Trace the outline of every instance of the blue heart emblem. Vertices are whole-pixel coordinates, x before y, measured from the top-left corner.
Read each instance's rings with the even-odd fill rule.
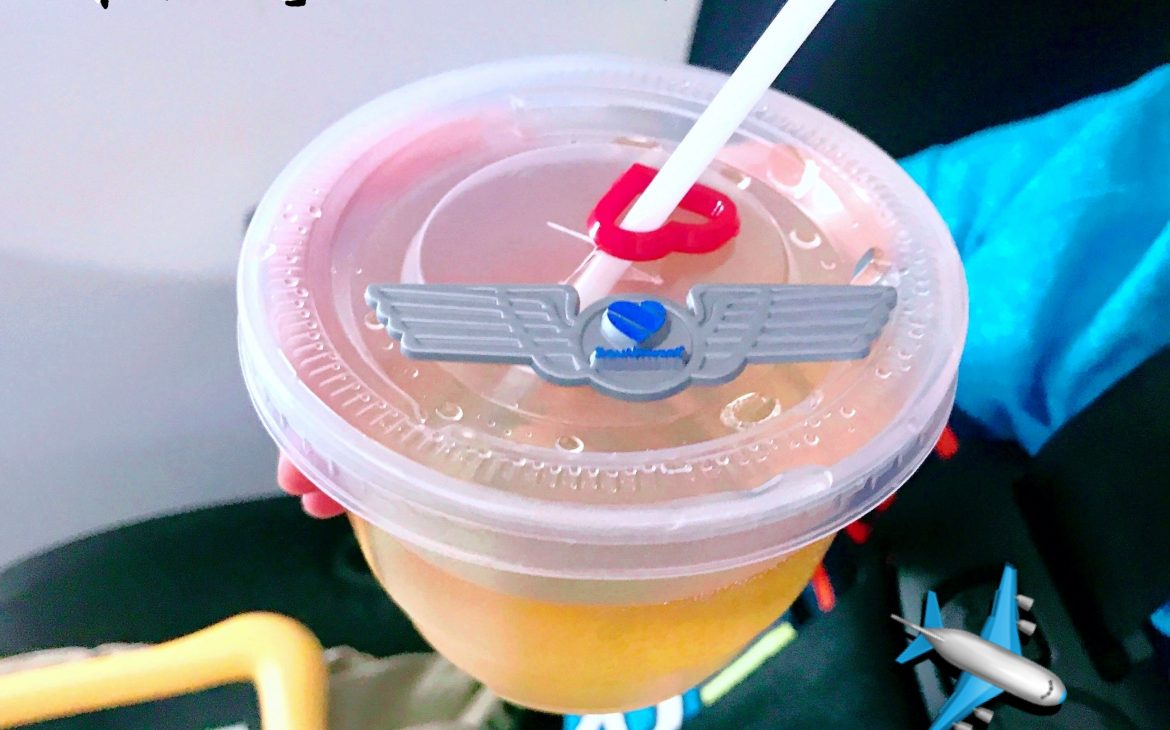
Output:
[[[662,330],[667,321],[667,312],[664,306],[657,301],[649,300],[638,303],[626,300],[618,300],[609,305],[606,312],[603,329],[607,338],[620,346],[636,346],[647,342]],[[630,342],[622,341],[623,337]]]

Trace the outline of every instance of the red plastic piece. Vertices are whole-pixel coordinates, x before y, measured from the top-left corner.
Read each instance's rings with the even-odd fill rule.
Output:
[[[835,592],[823,563],[817,566],[812,577],[811,583],[817,604],[822,613],[828,613],[834,609],[836,601]]]
[[[656,260],[674,252],[696,254],[713,252],[739,234],[740,222],[736,206],[728,197],[710,187],[695,184],[679,204],[679,209],[705,217],[707,222],[696,224],[672,221],[654,231],[636,232],[625,230],[618,225],[619,219],[631,204],[648,186],[659,170],[636,163],[621,176],[596,205],[589,218],[588,225],[598,249],[612,256],[630,261],[645,261]]]
[[[849,538],[856,544],[865,544],[869,539],[874,529],[869,525],[861,521],[857,521],[845,526],[844,530]]]
[[[948,460],[956,455],[959,449],[959,441],[949,426],[947,426],[942,433],[935,447],[935,451],[940,458],[944,460]]]

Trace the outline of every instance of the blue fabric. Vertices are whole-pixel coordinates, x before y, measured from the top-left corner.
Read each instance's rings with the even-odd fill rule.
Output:
[[[1167,602],[1152,614],[1150,618],[1150,625],[1153,630],[1151,636],[1158,664],[1164,675],[1170,678],[1170,602]]]
[[[1123,89],[1093,97],[1035,119],[987,130],[952,144],[926,150],[904,161],[904,167],[928,193],[951,229],[966,268],[970,294],[970,329],[960,373],[957,404],[997,437],[1015,439],[1034,454],[1057,429],[1125,375],[1170,342],[1170,67],[1165,65]]]

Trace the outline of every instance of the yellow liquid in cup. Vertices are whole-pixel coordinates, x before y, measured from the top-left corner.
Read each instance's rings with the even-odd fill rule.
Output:
[[[775,621],[802,591],[833,538],[826,538],[793,552],[755,575],[707,593],[660,603],[621,605],[558,603],[507,594],[476,584],[434,565],[408,549],[391,536],[359,518],[350,517],[361,548],[377,578],[435,649],[502,697],[519,705],[556,713],[599,713],[624,711],[650,706],[694,687],[729,663],[753,638]]]

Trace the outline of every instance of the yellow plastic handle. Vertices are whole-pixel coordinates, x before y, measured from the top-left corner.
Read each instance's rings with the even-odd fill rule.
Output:
[[[326,730],[327,675],[321,644],[307,628],[287,617],[264,613],[242,614],[188,636],[150,647],[0,676],[0,729],[159,699],[236,682],[250,681],[256,688],[264,730]]]

